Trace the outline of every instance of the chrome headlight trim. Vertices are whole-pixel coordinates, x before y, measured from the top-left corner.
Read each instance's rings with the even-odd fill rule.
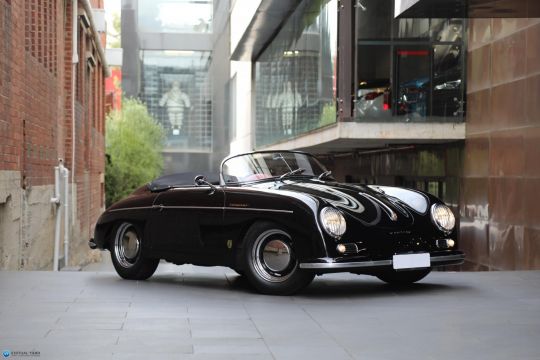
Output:
[[[342,213],[338,210],[332,207],[326,207],[321,210],[320,214],[320,218],[321,224],[326,233],[335,238],[335,239],[339,239],[345,233],[346,229],[346,221]]]
[[[454,229],[455,225],[455,217],[453,213],[449,207],[443,204],[433,204],[430,210],[431,218],[433,222],[437,227],[441,231],[445,233],[450,233]]]

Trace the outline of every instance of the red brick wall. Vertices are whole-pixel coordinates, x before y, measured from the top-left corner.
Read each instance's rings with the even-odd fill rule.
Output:
[[[21,189],[54,184],[53,168],[57,163],[58,158],[64,158],[66,166],[73,171],[77,189],[77,219],[73,220],[74,235],[88,240],[93,225],[103,207],[102,179],[104,171],[104,87],[103,66],[90,32],[80,32],[79,61],[74,75],[72,64],[72,1],[54,0],[20,0],[14,1],[0,0],[0,170],[21,171]],[[75,130],[75,163],[72,158],[73,154],[72,122],[73,106],[71,92],[73,76],[77,79],[77,86],[80,93],[75,102],[76,125]],[[87,51],[92,53],[97,62],[95,67],[90,66],[86,58]],[[103,1],[92,1],[96,6],[103,7]],[[82,3],[79,3],[79,12],[83,11]]]
[[[18,1],[10,4],[4,0],[0,4],[2,21],[0,68],[1,68],[0,134],[2,146],[0,153],[0,169],[9,170],[20,170],[23,174],[23,187],[48,184],[53,181],[52,167],[60,154],[58,146],[62,131],[58,124],[58,120],[61,116],[63,100],[61,93],[60,81],[63,74],[57,62],[64,60],[58,44],[58,37],[62,32],[62,24],[56,20],[64,18],[57,1]],[[39,12],[42,16],[35,16]]]

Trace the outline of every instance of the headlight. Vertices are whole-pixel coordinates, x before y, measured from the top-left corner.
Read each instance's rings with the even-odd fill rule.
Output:
[[[330,235],[335,238],[339,238],[345,233],[346,229],[346,221],[341,212],[334,208],[330,207],[326,207],[322,209],[320,215],[320,219],[323,227],[326,232]]]
[[[446,232],[450,232],[454,229],[455,223],[455,218],[450,208],[445,205],[441,204],[434,204],[431,208],[431,216],[433,221],[440,230]]]

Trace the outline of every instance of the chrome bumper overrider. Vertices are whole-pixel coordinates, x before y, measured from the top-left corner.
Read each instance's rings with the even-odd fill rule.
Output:
[[[97,248],[97,244],[95,242],[93,238],[89,240],[88,244],[90,248],[91,249],[95,249]]]
[[[379,260],[377,261],[366,261],[344,262],[322,262],[300,263],[299,266],[302,269],[345,269],[364,268],[383,267],[392,266],[393,262],[392,260]],[[431,256],[430,261],[432,266],[455,265],[463,263],[465,258],[465,254],[451,254],[453,255]]]

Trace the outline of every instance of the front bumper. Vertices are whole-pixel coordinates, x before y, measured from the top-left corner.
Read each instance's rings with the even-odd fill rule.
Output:
[[[376,271],[385,268],[392,268],[393,263],[392,259],[374,260],[360,260],[348,261],[343,259],[321,258],[314,261],[302,262],[298,265],[302,269],[319,273],[336,272],[343,272],[347,271],[356,272],[364,272],[368,273],[372,270]],[[465,255],[459,251],[453,251],[450,253],[434,253],[430,255],[431,267],[450,265],[458,265],[464,263]]]

